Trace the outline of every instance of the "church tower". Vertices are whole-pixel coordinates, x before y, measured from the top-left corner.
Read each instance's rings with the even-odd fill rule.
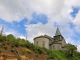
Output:
[[[52,44],[53,48],[53,49],[58,50],[62,50],[64,46],[66,43],[64,37],[62,36],[60,31],[58,27],[57,26],[56,32],[54,37],[53,46]]]
[[[56,41],[61,40],[63,39],[63,37],[60,32],[59,28],[57,26],[56,34],[55,32],[54,40],[58,40]]]

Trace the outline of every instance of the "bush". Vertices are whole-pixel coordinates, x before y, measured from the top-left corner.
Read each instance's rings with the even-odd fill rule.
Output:
[[[20,52],[23,54],[21,55],[25,55],[25,52],[24,51]]]
[[[6,36],[4,36],[0,34],[0,42],[4,42],[6,40]]]
[[[47,50],[48,58],[49,59],[50,59],[54,58],[54,54],[53,51],[49,50]]]
[[[6,36],[6,41],[11,42],[9,43],[14,43],[15,41],[15,37],[11,34],[10,34]]]
[[[2,53],[1,49],[0,51],[0,55]]]
[[[9,51],[14,52],[15,50],[13,48]]]
[[[40,54],[45,52],[43,48],[36,46],[34,46],[33,51],[35,51],[35,53],[39,53]]]
[[[6,43],[2,42],[2,45],[5,46],[5,44]]]
[[[19,56],[18,55],[17,60],[21,60],[21,57]]]
[[[7,48],[8,47],[4,46],[4,49],[7,50]]]
[[[4,45],[0,44],[0,48],[4,47],[2,46]]]
[[[40,54],[36,53],[36,57],[38,57],[38,55]]]
[[[27,53],[31,53],[31,50],[27,49],[29,48],[25,48],[24,47],[23,52]]]

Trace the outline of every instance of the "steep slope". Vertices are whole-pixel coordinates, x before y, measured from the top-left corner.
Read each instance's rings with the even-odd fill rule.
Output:
[[[80,60],[80,53],[76,51],[74,51],[75,47],[72,45],[68,44],[69,46],[68,45],[69,49],[63,51],[61,50],[47,50],[49,49],[39,47],[34,45],[28,41],[27,41],[24,39],[16,38],[11,34],[10,34],[6,36],[2,35],[0,35],[0,60],[7,60],[5,59],[10,60],[10,59],[15,60]]]

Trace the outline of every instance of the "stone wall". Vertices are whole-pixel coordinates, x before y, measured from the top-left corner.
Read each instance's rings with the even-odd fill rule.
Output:
[[[52,46],[53,50],[61,50],[61,44],[53,44]]]
[[[44,47],[48,49],[49,49],[49,39],[44,37],[39,37],[41,38],[36,38],[34,41],[34,45],[41,46],[39,47]]]

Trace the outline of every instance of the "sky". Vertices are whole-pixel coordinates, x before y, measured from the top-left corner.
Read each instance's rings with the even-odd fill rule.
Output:
[[[77,46],[77,50],[80,51],[80,19],[79,21],[80,15],[80,0],[0,0],[0,31],[3,25],[4,27],[4,31],[3,33],[7,35],[9,34],[13,34],[15,37],[26,38],[27,35],[27,39],[32,43],[34,42],[33,39],[38,36],[42,35],[46,35],[44,34],[51,36],[52,38],[55,34],[57,26],[58,24],[58,27],[62,35],[65,39],[67,43],[69,43],[73,44]]]

